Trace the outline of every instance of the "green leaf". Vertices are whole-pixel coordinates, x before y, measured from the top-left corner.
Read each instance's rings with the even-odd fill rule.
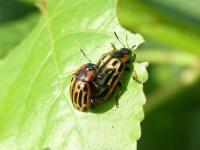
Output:
[[[143,83],[147,82],[148,78],[148,74],[147,70],[146,70],[149,64],[148,62],[143,62],[145,63],[139,63],[141,64],[135,63],[134,65],[134,69],[137,74],[136,75],[137,81],[139,81],[139,83]]]
[[[96,109],[100,111],[92,111],[87,113],[79,112],[73,108],[68,92],[70,83],[71,75],[80,65],[87,62],[78,49],[82,48],[85,52],[92,60],[92,62],[97,62],[101,55],[111,49],[110,42],[114,42],[119,49],[119,43],[114,37],[113,32],[116,31],[122,39],[127,34],[129,38],[127,43],[138,46],[143,40],[140,35],[128,33],[119,25],[116,14],[116,0],[106,1],[108,0],[90,0],[78,1],[52,0],[47,3],[43,1],[39,4],[42,13],[41,20],[31,34],[14,50],[4,60],[0,62],[0,105],[0,149],[18,149],[22,150],[41,149],[129,149],[136,149],[136,142],[140,135],[140,122],[143,118],[143,106],[145,102],[145,98],[142,85],[130,79],[126,88],[127,89],[120,98],[119,103],[119,109],[114,106],[108,109],[106,107],[110,102],[100,105]]]

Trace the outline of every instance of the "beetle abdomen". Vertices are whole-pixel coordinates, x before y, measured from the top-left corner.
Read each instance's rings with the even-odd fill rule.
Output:
[[[101,101],[102,99],[103,101],[105,100],[109,97],[110,97],[117,85],[117,84],[119,81],[123,72],[124,72],[125,64],[118,59],[116,58],[114,58],[109,54],[105,55],[100,60],[97,65],[98,70],[97,68],[98,75],[102,76],[102,79],[97,81],[100,86],[100,88],[96,91],[95,95],[95,99],[99,100]]]
[[[90,106],[90,88],[89,83],[77,80],[76,74],[75,76],[74,74],[71,81],[70,90],[70,94],[73,106],[77,109],[81,111],[84,111],[89,110]]]

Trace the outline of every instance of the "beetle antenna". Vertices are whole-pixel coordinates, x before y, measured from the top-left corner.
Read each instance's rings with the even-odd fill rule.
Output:
[[[86,55],[82,49],[80,49],[80,50],[84,56],[89,62],[90,64],[91,62],[91,61]]]
[[[130,48],[132,49],[137,46],[135,45],[134,45]]]
[[[129,48],[128,41],[128,35],[126,33],[126,43],[128,48]]]
[[[111,42],[111,45],[113,49],[116,49],[115,45]]]
[[[117,39],[123,46],[125,49],[125,47],[124,43],[120,40],[116,32],[114,32],[114,34]]]
[[[134,45],[129,49],[133,52],[131,53],[135,53],[135,49],[133,49],[137,46],[135,45]]]

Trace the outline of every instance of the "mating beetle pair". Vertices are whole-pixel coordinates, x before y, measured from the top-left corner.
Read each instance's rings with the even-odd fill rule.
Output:
[[[108,99],[112,94],[116,88],[116,87],[121,85],[121,78],[124,72],[129,70],[128,65],[129,67],[129,64],[134,62],[135,58],[135,54],[132,53],[132,49],[135,47],[128,48],[122,43],[115,32],[114,31],[115,36],[118,40],[123,46],[120,50],[116,49],[116,47],[111,43],[113,50],[109,51],[109,52],[104,54],[100,59],[97,64],[92,64],[90,60],[88,64],[83,65],[73,74],[70,87],[70,94],[73,106],[80,111],[86,111],[90,110],[90,108],[95,106],[97,104],[102,103]],[[81,50],[84,56],[88,59],[84,52]]]

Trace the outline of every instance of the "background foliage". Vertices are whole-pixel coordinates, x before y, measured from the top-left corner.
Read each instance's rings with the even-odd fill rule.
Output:
[[[144,88],[147,95],[147,103],[145,107],[145,119],[142,123],[142,138],[140,139],[138,149],[141,150],[175,150],[179,149],[184,150],[196,150],[200,149],[200,142],[199,144],[200,132],[199,128],[200,122],[200,82],[199,78],[200,72],[200,27],[200,0],[188,0],[184,1],[180,0],[121,0],[119,6],[120,18],[122,25],[123,25],[132,31],[141,33],[144,37],[147,43],[138,52],[138,60],[144,60],[149,61],[151,65],[149,69],[149,81]]]
[[[37,8],[22,2],[20,2],[13,0],[0,0],[0,59],[1,59],[11,50],[24,39],[24,38],[30,31],[36,23],[38,16],[38,12]]]

